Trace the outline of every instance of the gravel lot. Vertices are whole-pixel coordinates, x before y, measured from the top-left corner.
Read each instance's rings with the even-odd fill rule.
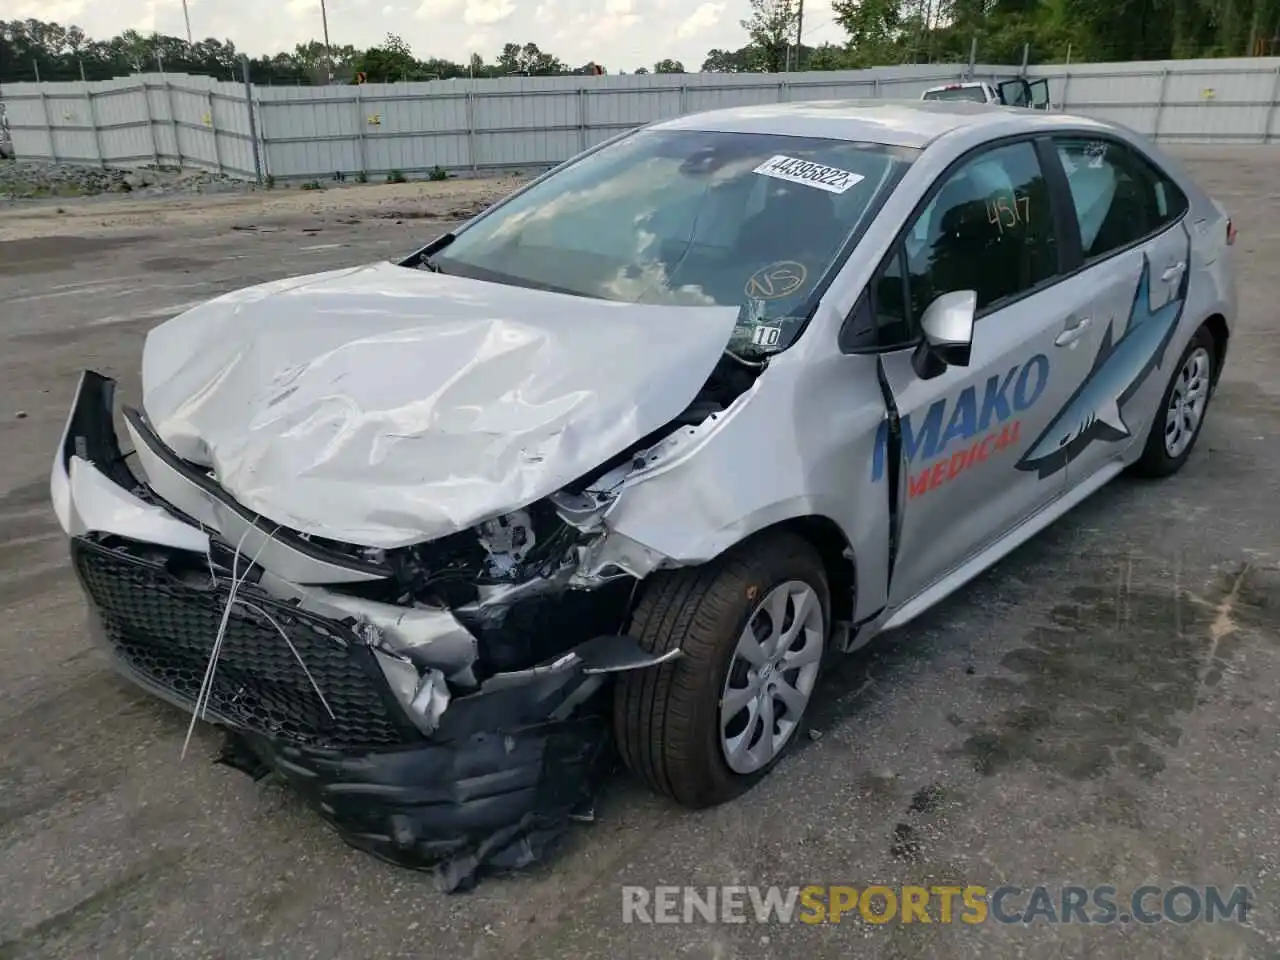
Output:
[[[206,730],[182,762],[183,715],[119,682],[84,635],[84,606],[47,500],[48,468],[80,368],[114,374],[136,396],[138,356],[146,330],[192,303],[248,283],[404,253],[512,186],[490,181],[142,201],[114,198],[14,206],[0,220],[0,613],[0,926],[0,957],[546,957],[833,958],[1280,957],[1280,739],[1276,735],[1280,664],[1280,344],[1274,331],[1280,294],[1280,152],[1261,148],[1179,150],[1238,220],[1241,314],[1228,368],[1197,452],[1180,476],[1156,485],[1120,480],[927,616],[846,661],[828,677],[810,726],[818,733],[739,803],[697,815],[675,809],[621,776],[607,788],[596,823],[575,828],[555,863],[448,898],[427,877],[389,867],[348,849],[286,790],[211,764],[218,738]],[[1124,893],[1144,883],[1250,885],[1255,899],[1246,924],[987,925],[623,925],[622,884],[944,884],[1113,884]]]
[[[161,199],[121,195],[0,201],[0,241],[77,237],[115,237],[142,234],[147,242],[179,239],[194,250],[205,243],[208,234],[229,228],[239,232],[256,225],[286,225],[299,231],[335,233],[355,220],[382,222],[413,219],[462,221],[513,190],[524,179],[516,175],[507,177],[380,185],[328,185],[317,191],[282,186],[271,190],[244,183],[220,196],[196,196],[180,193]],[[0,261],[0,271],[30,274],[29,255],[24,248]],[[278,271],[288,272],[288,267],[280,263]],[[346,264],[353,254],[336,262]],[[160,230],[178,231],[160,236]],[[356,242],[345,235],[342,242]]]

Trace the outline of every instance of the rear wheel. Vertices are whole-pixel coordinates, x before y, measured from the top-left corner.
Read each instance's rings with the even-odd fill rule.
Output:
[[[620,675],[614,701],[615,732],[624,762],[653,789],[693,808],[712,806],[737,797],[772,768],[795,738],[820,671],[828,629],[830,602],[823,561],[808,542],[794,534],[779,532],[748,541],[707,566],[657,574],[646,582],[630,631],[645,649],[659,653],[679,646],[684,655],[658,667]]]
[[[1216,355],[1214,338],[1206,326],[1201,326],[1192,338],[1176,365],[1152,424],[1142,455],[1132,468],[1140,476],[1157,478],[1171,475],[1179,470],[1189,457],[1201,431],[1214,384]]]

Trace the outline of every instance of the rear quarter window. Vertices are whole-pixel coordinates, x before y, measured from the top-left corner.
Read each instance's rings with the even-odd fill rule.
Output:
[[[1126,247],[1169,226],[1186,212],[1189,201],[1171,178],[1140,153],[1109,138],[1055,137],[1054,143],[1067,180],[1079,226],[1082,246],[1086,259],[1094,259]]]

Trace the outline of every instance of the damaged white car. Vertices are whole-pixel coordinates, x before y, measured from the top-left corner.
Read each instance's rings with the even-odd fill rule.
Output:
[[[52,471],[52,496],[100,637],[133,681],[229,731],[224,760],[256,775],[274,770],[294,783],[353,844],[406,866],[445,863],[451,887],[534,858],[591,797],[615,754],[655,789],[695,808],[728,800],[770,769],[799,729],[826,653],[852,649],[919,614],[1129,466],[1156,476],[1176,471],[1190,454],[1225,355],[1235,305],[1230,220],[1169,159],[1128,131],[1086,119],[958,103],[872,101],[737,108],[668,121],[622,135],[563,165],[407,259],[260,285],[214,299],[152,330],[144,347],[141,404],[120,413],[131,454],[117,441],[111,380],[85,373]]]

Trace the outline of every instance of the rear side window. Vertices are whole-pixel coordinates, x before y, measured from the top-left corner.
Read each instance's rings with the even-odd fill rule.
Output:
[[[1067,179],[1080,230],[1082,248],[1086,260],[1096,259],[1129,246],[1167,227],[1183,215],[1189,205],[1186,197],[1171,179],[1135,151],[1115,141],[1075,137],[1055,138],[1054,142]]]

